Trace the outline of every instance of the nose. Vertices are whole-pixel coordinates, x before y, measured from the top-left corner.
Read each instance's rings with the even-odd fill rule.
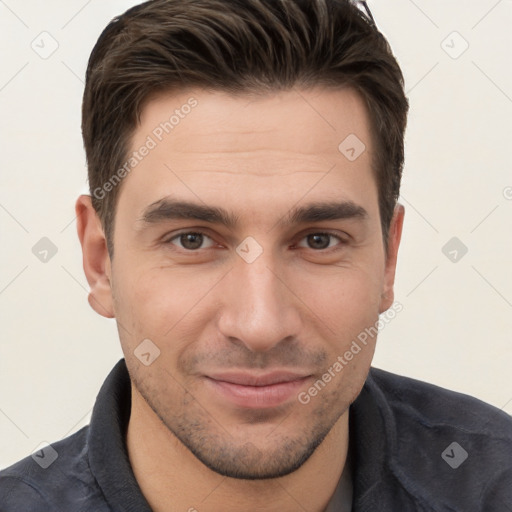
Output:
[[[223,283],[221,303],[222,310],[219,319],[219,329],[226,338],[233,342],[243,343],[249,350],[256,352],[264,352],[270,350],[282,341],[297,338],[301,327],[300,302],[293,290],[293,283],[289,283],[290,279],[289,272],[283,271],[282,266],[276,264],[272,257],[264,252],[256,261],[248,263],[240,258]]]

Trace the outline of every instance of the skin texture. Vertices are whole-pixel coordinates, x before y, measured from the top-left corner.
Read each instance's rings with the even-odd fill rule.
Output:
[[[297,400],[297,394],[310,388],[348,349],[359,333],[376,324],[379,315],[392,305],[396,261],[405,210],[398,204],[391,224],[388,255],[384,253],[376,184],[371,168],[372,146],[368,117],[363,101],[354,91],[317,88],[256,96],[237,96],[199,90],[163,95],[147,103],[132,139],[132,151],[142,146],[158,125],[193,97],[198,103],[133,169],[122,181],[116,212],[113,262],[109,257],[103,232],[88,196],[79,196],[76,207],[86,275],[91,288],[89,303],[101,315],[115,319],[132,384],[132,411],[127,434],[128,455],[142,491],[155,512],[187,510],[231,512],[237,510],[273,511],[323,511],[335,489],[345,463],[348,441],[348,408],[362,388],[372,360],[376,338],[370,338],[366,346],[306,405]],[[232,403],[216,391],[205,376],[232,369],[261,375],[276,370],[288,370],[307,377],[290,399],[274,407],[248,408]],[[224,208],[239,220],[234,227],[191,219],[167,219],[149,223],[142,220],[145,208],[169,195],[175,199]],[[291,209],[325,201],[354,203],[366,211],[366,216],[280,225]],[[367,148],[352,162],[337,147],[350,134],[356,134]],[[147,338],[161,351],[159,357],[146,367],[133,352]],[[247,237],[253,237],[263,252],[248,264],[236,250]],[[201,231],[204,237],[184,238],[176,235]],[[333,236],[309,237],[328,230]]]

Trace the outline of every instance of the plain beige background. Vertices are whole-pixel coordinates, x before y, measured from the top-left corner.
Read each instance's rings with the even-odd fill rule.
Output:
[[[407,209],[396,286],[396,298],[404,308],[381,332],[373,365],[472,395],[512,413],[512,274],[509,268],[512,260],[512,72],[510,67],[512,8],[511,0],[376,0],[369,2],[377,24],[387,37],[404,71],[411,110],[406,141],[406,159],[401,200]],[[0,469],[31,453],[42,442],[53,442],[87,425],[97,392],[112,366],[122,357],[115,322],[98,316],[89,307],[74,214],[74,199],[88,185],[80,131],[80,108],[86,62],[98,35],[111,18],[137,3],[126,0],[46,0],[8,0],[0,2],[0,33],[3,60],[0,67],[1,149],[0,224],[1,229],[0,274],[1,341],[0,346]],[[49,238],[58,252],[43,263],[32,251],[43,236]],[[461,243],[468,249],[462,257]]]

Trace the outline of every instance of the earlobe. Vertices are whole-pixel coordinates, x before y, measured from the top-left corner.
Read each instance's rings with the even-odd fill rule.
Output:
[[[100,220],[92,204],[90,195],[80,195],[76,202],[75,208],[77,219],[77,232],[82,247],[84,271],[91,290],[88,297],[89,304],[97,313],[107,318],[114,318],[114,313],[110,278],[111,266],[105,237]]]
[[[401,239],[405,210],[404,205],[398,204],[395,207],[394,214],[390,226],[388,238],[388,248],[385,265],[384,285],[381,297],[381,301],[379,310],[379,314],[390,308],[394,301],[394,285],[396,268],[398,251]]]

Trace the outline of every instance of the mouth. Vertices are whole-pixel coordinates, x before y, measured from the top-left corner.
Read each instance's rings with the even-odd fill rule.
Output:
[[[251,409],[275,407],[286,402],[296,395],[299,390],[311,376],[303,374],[288,372],[275,372],[264,374],[256,374],[236,372],[205,375],[205,382],[212,392],[223,401],[227,401],[236,406]]]

